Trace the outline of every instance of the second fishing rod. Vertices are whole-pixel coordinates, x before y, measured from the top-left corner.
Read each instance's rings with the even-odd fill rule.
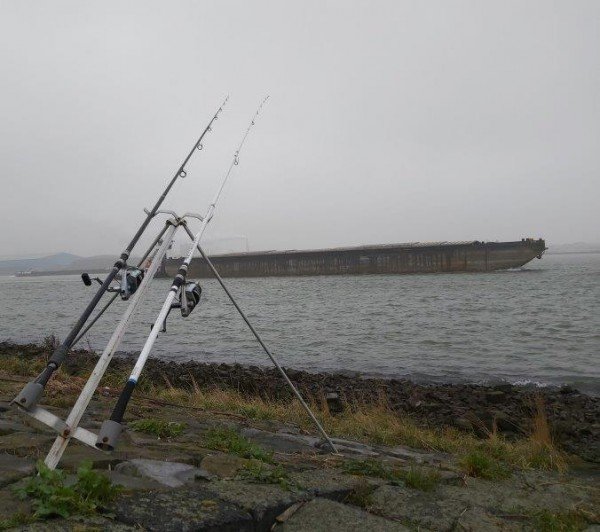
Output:
[[[185,318],[200,301],[201,289],[198,283],[187,282],[187,273],[194,254],[207,227],[213,216],[218,202],[224,188],[235,166],[239,165],[239,155],[254,124],[268,96],[261,103],[255,113],[235,153],[227,172],[222,179],[220,185],[201,222],[200,228],[196,235],[187,255],[177,273],[170,289],[132,371],[118,399],[110,418],[103,423],[99,432],[96,447],[103,450],[113,451],[122,430],[122,422],[127,406],[158,335],[161,330],[165,330],[164,325],[170,312],[174,308],[181,308],[181,313]],[[177,296],[180,303],[174,303]]]
[[[121,273],[121,295],[124,300],[130,296],[129,283],[129,270],[127,266],[127,261],[133,249],[158,211],[163,202],[177,180],[186,176],[186,165],[196,150],[202,149],[202,142],[205,136],[211,129],[213,124],[217,119],[228,99],[226,98],[214,115],[184,160],[151,210],[147,212],[147,216],[104,280],[94,296],[64,340],[49,358],[46,366],[37,378],[25,385],[25,386],[13,401],[19,406],[28,410],[34,407],[39,401],[50,378],[63,362],[85,324],[104,295],[110,288],[113,280]]]

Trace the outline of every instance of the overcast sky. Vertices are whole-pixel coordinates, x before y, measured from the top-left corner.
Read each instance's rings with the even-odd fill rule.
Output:
[[[293,249],[376,243],[453,240],[514,240],[527,236],[547,238],[549,244],[582,241],[600,242],[600,1],[530,1],[256,1],[55,1],[0,0],[0,179],[0,256],[19,256],[66,251],[84,255],[120,252],[143,219],[142,207],[151,206],[225,95],[231,95],[230,103],[164,207],[204,212],[255,108],[266,93],[272,96],[246,145],[211,226],[209,238],[246,236],[252,249]]]

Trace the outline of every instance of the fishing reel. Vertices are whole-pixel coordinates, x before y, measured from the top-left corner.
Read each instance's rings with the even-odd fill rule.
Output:
[[[167,319],[172,309],[176,308],[180,308],[182,317],[188,317],[200,302],[202,291],[202,289],[199,283],[194,281],[186,282],[180,287],[176,296],[177,300],[176,302],[172,304],[166,316],[162,326],[160,332],[166,332],[166,327]]]
[[[113,290],[119,292],[122,300],[128,300],[131,295],[136,292],[144,277],[144,271],[136,267],[128,267],[123,271],[121,272],[120,287]]]
[[[135,293],[137,289],[140,285],[144,277],[144,271],[136,267],[128,267],[121,270],[117,276],[118,286],[112,286],[107,289],[108,292],[119,292],[122,300],[128,300],[131,295]],[[99,277],[91,278],[88,273],[82,273],[81,276],[83,282],[86,286],[90,286],[94,280],[95,281],[102,285],[103,281]]]

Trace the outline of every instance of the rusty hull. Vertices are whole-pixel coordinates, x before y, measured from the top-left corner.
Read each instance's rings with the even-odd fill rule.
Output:
[[[311,250],[270,251],[217,255],[210,258],[222,277],[250,277],[375,274],[398,274],[464,272],[482,272],[521,267],[536,257],[541,258],[546,249],[545,240],[528,238],[512,242],[484,242],[480,241],[394,244]],[[194,258],[189,268],[189,276],[197,278],[211,277],[211,273],[203,258]],[[172,258],[165,261],[165,274],[170,277],[175,275],[182,259]]]

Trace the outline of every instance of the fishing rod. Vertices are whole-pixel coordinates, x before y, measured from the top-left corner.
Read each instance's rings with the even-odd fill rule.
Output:
[[[78,335],[71,345],[71,349],[79,342],[103,315],[117,298],[120,294],[118,292],[114,294],[102,308]],[[154,248],[154,254],[158,253],[158,248],[155,249],[156,245],[159,244],[169,225],[168,221],[152,243],[142,257],[138,262],[136,268],[141,269],[148,258],[151,264],[152,258],[150,255]],[[86,281],[86,276],[89,281],[89,275],[83,272],[82,277],[84,283],[88,286],[92,283]],[[157,211],[157,213],[169,214],[175,218],[178,216],[172,211],[161,211]],[[97,278],[95,279],[101,283],[102,281]],[[144,212],[148,213],[147,209],[144,209]]]
[[[187,174],[185,167],[196,150],[202,150],[202,141],[207,133],[211,131],[212,125],[217,119],[228,100],[228,96],[218,109],[182,163],[153,207],[147,214],[146,218],[120,256],[94,296],[73,327],[61,345],[57,348],[49,359],[46,366],[36,379],[26,385],[13,401],[22,408],[30,409],[36,405],[43,393],[45,386],[53,374],[60,366],[66,357],[70,348],[102,297],[109,289],[111,284],[119,272],[121,272],[121,295],[122,299],[128,299],[131,293],[130,287],[135,290],[139,277],[135,278],[128,272],[127,261],[134,247],[157,212],[176,181],[180,178],[185,178]],[[132,284],[128,285],[131,278]]]
[[[96,445],[99,449],[111,451],[115,448],[117,441],[122,430],[122,423],[126,408],[139,379],[142,371],[159,333],[164,330],[167,317],[173,308],[180,308],[183,317],[187,317],[198,304],[201,296],[201,288],[198,282],[186,281],[188,269],[196,249],[204,233],[214,214],[218,201],[234,167],[239,164],[239,155],[260,111],[267,100],[268,95],[261,103],[255,113],[236,151],[229,167],[221,182],[213,200],[209,205],[206,213],[202,219],[200,228],[195,237],[189,251],[173,281],[172,285],[132,371],[120,395],[109,419],[103,422],[97,440]],[[174,303],[176,296],[179,296],[179,303]]]
[[[185,225],[185,220],[174,215],[165,222],[165,228],[159,234],[165,237],[155,243],[155,247],[149,256],[151,261],[138,289],[134,293],[127,307],[88,379],[74,405],[64,422],[65,426],[58,434],[54,443],[44,461],[47,467],[54,469],[58,464],[70,440],[76,432],[82,417],[112,359],[124,336],[127,327],[132,319],[137,308],[147,293],[152,282],[162,263],[163,259],[173,240],[175,233],[181,225]]]
[[[72,348],[76,345],[95,324],[117,298],[120,294],[116,291],[113,295],[92,320],[79,334],[76,339],[72,342],[71,347]],[[136,268],[141,268],[149,257],[153,250],[157,251],[156,246],[161,240],[170,225],[166,224],[156,237],[143,256],[138,262]],[[92,284],[87,273],[82,273],[82,281],[88,286]],[[97,277],[95,280],[102,282]]]

